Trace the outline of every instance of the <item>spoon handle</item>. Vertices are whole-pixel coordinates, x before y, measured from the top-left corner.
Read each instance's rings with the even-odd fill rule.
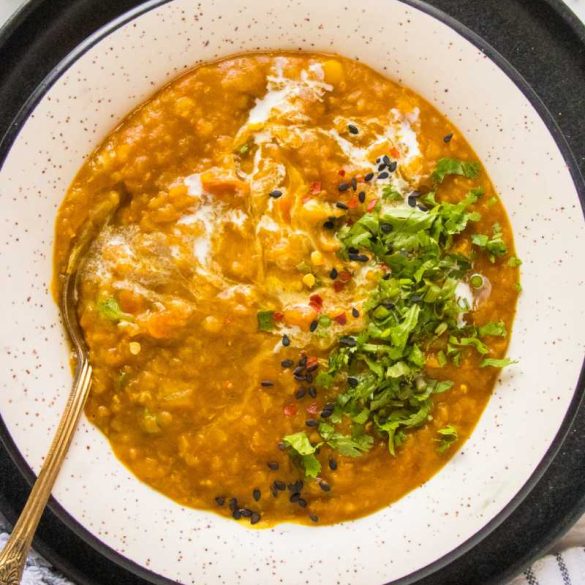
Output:
[[[37,527],[70,444],[90,388],[92,368],[86,356],[82,354],[77,366],[71,392],[54,438],[37,479],[34,484],[27,501],[15,525],[12,533],[6,545],[0,554],[0,585],[19,585],[29,550]]]

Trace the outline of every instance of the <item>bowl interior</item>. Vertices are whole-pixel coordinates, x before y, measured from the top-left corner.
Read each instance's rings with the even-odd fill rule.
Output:
[[[209,513],[182,508],[137,481],[114,457],[105,438],[84,419],[54,493],[67,512],[105,544],[138,564],[183,583],[333,582],[357,584],[387,582],[407,575],[442,557],[472,537],[505,508],[531,476],[551,446],[572,401],[580,367],[583,342],[583,286],[576,269],[584,242],[579,198],[566,163],[545,123],[515,82],[476,46],[423,8],[395,0],[365,0],[358,4],[286,0],[276,5],[268,0],[206,0],[199,4],[186,0],[150,3],[93,37],[55,76],[34,105],[4,163],[0,178],[1,216],[0,272],[3,289],[1,343],[4,350],[0,380],[0,408],[9,432],[28,463],[38,472],[50,436],[55,428],[71,382],[67,349],[56,308],[49,293],[55,212],[82,161],[124,115],[175,76],[199,62],[242,51],[285,48],[334,52],[362,61],[421,94],[452,120],[470,141],[488,171],[510,214],[522,267],[523,288],[509,352],[520,364],[502,374],[495,392],[471,439],[438,475],[391,507],[357,521],[317,528],[286,525],[257,532]]]

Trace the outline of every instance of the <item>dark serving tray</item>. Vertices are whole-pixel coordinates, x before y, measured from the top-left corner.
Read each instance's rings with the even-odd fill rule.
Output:
[[[540,98],[559,126],[561,137],[549,118],[548,123],[568,158],[575,157],[572,172],[585,209],[585,187],[578,171],[585,172],[585,28],[560,0],[430,0],[427,10],[444,10],[443,19],[456,29],[460,26],[448,17],[456,19],[481,37],[515,67]],[[582,372],[572,410],[574,419],[567,420],[540,468],[528,485],[507,508],[512,511],[498,527],[494,521],[460,548],[426,568],[396,584],[439,585],[493,585],[505,582],[541,553],[585,511],[585,404],[584,400],[585,376]],[[16,128],[14,121],[21,107],[55,65],[90,34],[116,17],[139,4],[139,0],[30,0],[0,32],[0,141],[0,165],[6,155]],[[79,585],[139,585],[172,583],[136,565],[109,549],[73,520],[56,502],[52,501],[41,522],[34,545],[52,563]],[[12,441],[0,416],[0,509],[13,523],[24,503],[34,476]],[[501,58],[486,46],[486,51],[497,61]],[[420,6],[417,0],[403,0]]]

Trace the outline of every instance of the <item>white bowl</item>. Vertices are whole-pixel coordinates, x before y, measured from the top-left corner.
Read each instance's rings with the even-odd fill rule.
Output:
[[[265,49],[301,49],[339,53],[362,61],[420,93],[451,119],[471,142],[488,171],[510,214],[522,267],[522,292],[509,352],[520,364],[504,373],[471,439],[439,474],[392,506],[359,520],[321,527],[286,525],[258,532],[207,512],[183,508],[139,482],[115,458],[105,438],[84,419],[53,494],[69,514],[94,537],[136,564],[181,583],[346,583],[354,585],[388,582],[409,575],[423,576],[435,561],[445,562],[466,550],[503,520],[543,472],[552,457],[565,416],[576,407],[575,391],[585,339],[581,254],[585,243],[578,195],[557,130],[538,113],[544,109],[522,80],[493,52],[488,56],[474,44],[481,42],[469,32],[466,39],[453,28],[453,22],[421,4],[391,0],[365,0],[351,4],[305,0],[178,0],[147,3],[98,32],[57,68],[20,116],[24,123],[4,163],[0,179],[2,240],[0,271],[2,290],[0,342],[4,351],[0,376],[0,409],[9,433],[30,466],[38,472],[71,384],[68,353],[57,310],[48,290],[52,272],[52,245],[55,214],[67,188],[86,156],[128,112],[176,75],[199,62],[242,51]]]

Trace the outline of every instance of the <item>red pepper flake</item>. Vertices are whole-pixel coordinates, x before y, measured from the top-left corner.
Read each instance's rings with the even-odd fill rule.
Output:
[[[333,282],[333,287],[335,291],[336,292],[340,292],[345,286],[346,285],[342,282],[338,280],[337,280]]]
[[[347,172],[343,169],[340,169],[338,173],[340,175],[338,176],[344,177],[346,173]]]
[[[281,312],[274,312],[273,315],[273,319],[276,321],[282,321],[284,318],[284,314]]]
[[[352,277],[352,275],[350,272],[343,270],[345,271],[340,272],[338,276],[340,281],[344,283],[346,283],[350,281]]]
[[[313,194],[318,194],[320,193],[322,188],[321,183],[320,181],[315,181],[310,184],[310,193]]]
[[[353,196],[347,203],[347,207],[350,209],[354,209],[358,207],[359,203],[359,201],[357,197]]]
[[[378,199],[374,198],[368,203],[367,207],[367,211],[372,211],[375,207],[377,205]]]
[[[304,197],[303,196],[302,202],[303,200],[303,204],[304,204],[312,200],[314,198],[309,195],[308,195]]]
[[[306,367],[309,368],[315,365],[316,364],[318,364],[318,359],[316,356],[312,356],[307,358],[307,362]]]
[[[293,416],[297,414],[297,408],[296,404],[292,403],[288,403],[290,404],[285,405],[283,411],[285,416]]]
[[[347,318],[345,312],[343,312],[339,314],[333,317],[333,318],[337,323],[341,325],[345,325],[347,322]]]
[[[400,153],[397,148],[394,147],[389,151],[392,157],[396,159],[399,158],[400,158]]]
[[[321,410],[318,403],[314,401],[310,403],[308,407],[306,408],[306,412],[309,414],[314,415],[320,412]]]
[[[323,305],[323,300],[319,295],[315,294],[310,296],[310,300],[309,305],[312,308],[317,312],[321,312]]]

